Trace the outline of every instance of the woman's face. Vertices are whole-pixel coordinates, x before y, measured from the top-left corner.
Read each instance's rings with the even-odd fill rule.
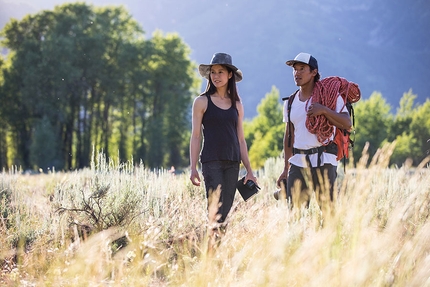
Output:
[[[222,87],[227,86],[228,82],[228,81],[232,76],[232,72],[228,72],[227,68],[225,66],[221,65],[215,65],[211,66],[210,74],[211,80],[215,87],[218,88]]]

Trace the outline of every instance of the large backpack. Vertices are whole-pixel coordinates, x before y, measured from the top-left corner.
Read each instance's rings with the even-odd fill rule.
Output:
[[[352,122],[352,128],[351,130],[336,128],[334,137],[333,141],[337,146],[338,150],[337,152],[337,156],[336,160],[344,159],[344,167],[346,158],[349,158],[349,150],[354,147],[355,133],[355,121],[354,110],[351,102],[346,94],[340,93],[345,102],[345,105],[351,118]],[[283,101],[288,100],[287,106],[287,110],[288,124],[291,125],[290,114],[292,104],[294,99],[296,95],[299,90],[296,91],[288,97],[282,98]],[[291,147],[291,126],[289,126],[288,143],[288,147]],[[350,137],[353,135],[354,136],[354,140]]]

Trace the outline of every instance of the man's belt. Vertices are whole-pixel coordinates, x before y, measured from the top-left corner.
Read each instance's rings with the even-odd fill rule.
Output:
[[[309,149],[304,150],[302,149],[293,148],[293,155],[298,154],[305,154],[310,167],[311,167],[309,155],[312,154],[318,154],[318,161],[317,166],[318,168],[321,164],[321,157],[323,152],[329,153],[332,154],[337,155],[337,150],[338,152],[337,145],[332,142],[325,146],[321,146]]]

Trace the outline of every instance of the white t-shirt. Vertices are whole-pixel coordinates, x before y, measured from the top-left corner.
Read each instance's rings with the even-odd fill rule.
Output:
[[[321,146],[322,145],[318,140],[316,135],[309,132],[305,125],[306,121],[306,115],[307,101],[303,102],[299,99],[298,95],[296,95],[293,101],[290,115],[290,119],[294,126],[294,148],[305,150]],[[306,156],[305,154],[294,154],[289,160],[290,163],[300,167],[307,167]],[[328,164],[335,166],[339,165],[336,159],[336,155],[324,152],[321,157],[321,165]],[[336,112],[342,112],[346,109],[344,101],[340,95],[337,97]],[[317,167],[318,157],[318,153],[309,155],[312,167]],[[283,122],[288,123],[288,116],[287,112],[288,106],[288,99],[284,103]],[[334,132],[330,139],[332,141],[336,127],[334,127]],[[312,99],[309,99],[308,107],[310,104]]]

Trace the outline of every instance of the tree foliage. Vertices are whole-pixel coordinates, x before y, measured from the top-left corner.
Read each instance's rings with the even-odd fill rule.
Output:
[[[258,115],[250,121],[247,121],[244,126],[245,134],[249,150],[249,158],[253,165],[257,168],[263,167],[266,160],[271,157],[276,157],[280,155],[283,149],[283,140],[284,124],[282,121],[282,106],[279,101],[280,99],[279,91],[276,87],[272,87],[272,90],[265,96],[257,107]]]
[[[163,35],[157,32],[151,40],[144,40],[144,31],[122,6],[97,8],[83,3],[59,5],[52,11],[44,11],[35,15],[29,15],[20,21],[12,19],[2,30],[3,44],[9,51],[8,57],[1,66],[2,79],[0,88],[1,114],[11,133],[12,148],[18,156],[10,164],[22,165],[25,169],[42,165],[41,158],[36,156],[41,146],[40,129],[41,122],[51,129],[51,136],[59,140],[56,150],[51,150],[52,154],[56,154],[65,169],[88,167],[93,149],[102,150],[108,155],[118,152],[122,161],[131,158],[143,160],[149,166],[180,165],[186,162],[182,155],[187,151],[187,142],[182,131],[188,128],[188,107],[191,103],[191,96],[195,93],[198,80],[193,72],[195,65],[189,58],[190,48],[175,34]],[[6,141],[4,132],[0,132],[0,143]],[[4,151],[0,149],[1,163],[5,161]]]
[[[30,147],[30,158],[31,162],[38,163],[37,167],[47,170],[51,168],[60,169],[62,168],[64,163],[59,159],[61,159],[60,154],[61,153],[60,146],[61,140],[58,132],[46,115],[35,125],[33,130],[31,146]]]
[[[410,90],[403,94],[396,114],[389,113],[390,108],[385,102],[381,95],[374,93],[369,100],[363,101],[363,106],[358,105],[360,114],[358,124],[359,128],[357,134],[363,139],[368,139],[369,143],[373,144],[372,152],[386,143],[395,141],[396,145],[389,163],[399,166],[403,165],[408,158],[411,163],[417,165],[426,157],[428,148],[428,140],[430,137],[430,122],[427,117],[430,112],[428,100],[421,106],[415,104],[416,95]],[[379,115],[377,114],[376,107],[383,112]],[[355,150],[360,150],[361,146],[359,145]],[[373,126],[368,124],[373,122]],[[363,122],[366,126],[362,127]]]
[[[410,129],[414,138],[417,142],[417,146],[419,149],[418,154],[414,158],[416,164],[420,163],[429,153],[430,147],[430,113],[430,101],[427,97],[427,100],[421,105],[416,108],[412,116],[412,120],[411,122]]]
[[[410,129],[413,115],[415,111],[414,102],[417,96],[410,90],[406,93],[404,93],[399,103],[399,107],[391,125],[390,125],[387,137],[386,142],[396,141],[396,146],[391,159],[391,163],[400,166],[404,163],[406,159],[420,158],[420,148],[418,145],[417,139],[414,134],[414,131]]]
[[[355,104],[354,108],[355,118],[355,143],[353,152],[354,158],[361,158],[361,153],[366,143],[369,143],[369,154],[373,156],[386,138],[388,134],[388,130],[392,121],[392,116],[390,112],[391,108],[390,105],[386,102],[381,93],[375,92],[366,100],[362,100]]]

